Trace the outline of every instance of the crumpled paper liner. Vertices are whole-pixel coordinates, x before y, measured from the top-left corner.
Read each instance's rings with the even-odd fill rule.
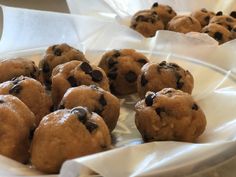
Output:
[[[221,162],[235,154],[236,121],[235,123],[236,85],[234,72],[236,67],[234,47],[235,41],[219,46],[213,41],[195,34],[188,36],[165,31],[160,31],[155,38],[150,39],[146,39],[132,30],[115,22],[108,20],[91,17],[13,8],[3,6],[4,20],[4,26],[2,39],[0,43],[0,52],[2,57],[16,57],[21,56],[33,59],[37,61],[41,58],[44,51],[47,46],[57,43],[66,42],[84,51],[88,59],[93,63],[97,63],[105,51],[115,48],[133,48],[145,54],[153,62],[159,62],[163,60],[175,62],[187,69],[192,73],[195,79],[195,87],[193,93],[195,99],[205,112],[208,122],[206,130],[196,144],[179,142],[156,142],[140,145],[141,141],[141,137],[136,128],[134,122],[134,112],[132,108],[138,98],[133,95],[122,101],[121,115],[117,126],[114,132],[117,140],[116,147],[121,147],[109,151],[71,160],[64,163],[59,176],[64,177],[72,177],[80,175],[87,175],[93,170],[104,176],[181,176],[199,171]],[[23,175],[28,176],[42,174],[35,170],[7,159],[3,158],[0,162],[0,172],[6,176],[15,175]]]

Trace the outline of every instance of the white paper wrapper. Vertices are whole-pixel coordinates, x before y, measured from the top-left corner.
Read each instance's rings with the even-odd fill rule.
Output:
[[[117,141],[116,148],[110,151],[68,161],[62,166],[60,177],[75,177],[79,175],[88,175],[91,169],[104,176],[181,176],[199,171],[221,162],[235,154],[236,122],[235,123],[236,87],[235,76],[233,72],[236,68],[234,47],[234,41],[221,46],[216,45],[214,42],[191,36],[162,32],[158,33],[155,38],[148,40],[144,39],[138,34],[126,27],[105,19],[99,20],[93,17],[79,16],[72,16],[63,14],[22,9],[3,7],[4,17],[4,26],[2,39],[0,43],[0,52],[2,57],[12,57],[23,56],[35,60],[40,59],[46,47],[52,44],[66,42],[84,51],[88,59],[93,63],[97,63],[102,54],[107,50],[115,48],[134,48],[143,53],[154,62],[165,60],[176,62],[191,72],[195,79],[195,87],[193,92],[193,96],[204,111],[208,122],[206,130],[196,144],[177,142],[159,142],[144,144],[140,145],[141,141],[140,135],[135,127],[133,106],[137,99],[134,95],[122,101],[121,115],[117,126],[114,132]],[[42,174],[35,170],[15,162],[10,161],[6,158],[0,159],[0,175],[6,176],[17,175],[23,175],[28,176]]]

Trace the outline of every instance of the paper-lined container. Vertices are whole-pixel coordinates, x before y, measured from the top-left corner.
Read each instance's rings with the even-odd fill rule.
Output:
[[[219,46],[210,40],[205,40],[195,36],[188,36],[181,34],[176,35],[172,33],[161,32],[157,34],[155,38],[148,40],[143,38],[138,34],[127,27],[120,25],[109,20],[93,18],[93,17],[70,15],[55,13],[22,9],[3,7],[4,17],[4,26],[2,39],[0,45],[0,52],[2,57],[15,57],[19,56],[28,58],[37,61],[42,57],[43,53],[47,46],[57,43],[66,42],[85,52],[86,57],[93,63],[97,63],[101,56],[104,52],[111,49],[128,48],[133,48],[145,54],[153,62],[159,62],[163,60],[172,61],[177,63],[190,71],[193,75],[195,79],[195,87],[193,91],[193,97],[203,109],[206,115],[208,123],[206,130],[196,144],[179,142],[158,142],[143,144],[140,135],[135,127],[133,106],[137,100],[137,96],[130,96],[125,100],[121,100],[122,105],[120,118],[117,126],[113,134],[117,138],[116,148],[112,150],[73,160],[67,162],[63,165],[60,176],[63,177],[75,177],[79,175],[87,175],[93,170],[103,176],[182,176],[190,173],[194,173],[216,164],[222,162],[235,154],[236,123],[234,119],[236,115],[234,108],[236,104],[236,84],[234,71],[236,67],[235,58],[236,54],[232,50],[235,46],[234,41],[225,45]],[[4,176],[19,175],[29,176],[42,174],[33,169],[2,157],[0,164],[0,175]]]

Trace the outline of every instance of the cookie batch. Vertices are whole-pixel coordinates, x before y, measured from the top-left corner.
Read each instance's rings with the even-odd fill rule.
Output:
[[[172,7],[162,4],[155,2],[150,9],[142,10],[135,13],[132,17],[130,27],[140,33],[145,37],[154,37],[157,31],[162,30],[167,30],[181,33],[198,32],[207,34],[216,40],[220,45],[231,40],[235,39],[236,27],[236,11],[233,11],[229,14],[224,14],[220,11],[215,13],[204,8],[195,11],[189,14],[177,14]]]
[[[108,150],[112,147],[111,135],[117,124],[120,113],[120,99],[132,94],[140,98],[133,108],[136,113],[134,121],[142,137],[144,142],[169,140],[193,142],[202,134],[206,126],[206,118],[201,108],[193,99],[191,95],[194,85],[194,79],[190,72],[177,64],[165,61],[153,63],[143,54],[133,49],[116,49],[105,52],[101,57],[100,62],[96,65],[89,62],[82,52],[66,44],[59,44],[48,47],[38,66],[34,62],[21,58],[0,61],[0,98],[0,118],[2,122],[0,126],[1,138],[0,154],[4,155],[23,163],[30,164],[40,171],[47,173],[58,173],[64,161]],[[163,28],[176,14],[170,7],[164,6],[160,9],[157,4],[153,8],[155,17],[157,13],[163,14],[159,17],[164,21],[162,24]]]

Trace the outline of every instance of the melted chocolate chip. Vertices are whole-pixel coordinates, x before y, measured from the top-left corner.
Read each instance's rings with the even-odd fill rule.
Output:
[[[4,101],[2,100],[0,100],[0,104],[4,103]]]
[[[99,102],[102,106],[106,106],[107,104],[106,100],[104,96],[105,95],[101,95],[100,99],[99,97]]]
[[[156,2],[151,6],[154,7],[158,7],[158,2]]]
[[[208,12],[204,7],[203,9],[202,7],[201,12],[207,13]]]
[[[45,74],[46,73],[50,72],[50,68],[49,64],[45,61],[44,60],[42,70]]]
[[[167,64],[167,62],[165,61],[161,61],[163,62],[159,63],[159,66],[166,66]]]
[[[78,85],[77,86],[77,81],[74,76],[71,76],[67,78],[67,81],[70,83],[71,87],[77,87]]]
[[[152,93],[148,95],[147,95],[145,99],[145,102],[147,106],[152,106],[153,105],[153,101],[156,95],[154,94],[156,93]]]
[[[108,61],[108,68],[112,68],[114,65],[118,64],[118,61],[116,61],[112,58],[109,58]]]
[[[143,65],[147,63],[147,60],[142,58],[140,59],[138,59],[137,62],[141,63]]]
[[[184,83],[184,82],[180,80],[182,80],[182,76],[181,76],[177,74],[176,77],[176,87],[177,89],[181,89],[183,87]]]
[[[148,82],[148,80],[146,79],[144,74],[142,74],[141,77],[141,86],[145,86]]]
[[[233,28],[229,25],[227,25],[227,28],[230,32],[232,29]]]
[[[222,11],[218,11],[216,14],[216,16],[222,16],[223,14],[223,12]]]
[[[60,56],[61,56],[62,52],[63,51],[59,48],[54,48],[53,53],[55,54],[53,55]]]
[[[137,79],[137,74],[135,72],[131,71],[130,70],[127,74],[126,72],[125,78],[127,82],[132,83],[136,81]]]
[[[15,85],[9,90],[10,95],[11,94],[19,94],[22,89],[22,86],[19,84]]]
[[[73,108],[71,111],[71,113],[76,115],[80,122],[81,121],[84,125],[86,123],[87,119],[87,113],[86,109],[85,109],[81,107],[76,107],[78,108]]]
[[[97,70],[93,70],[91,74],[92,80],[96,82],[98,82],[102,81],[103,77],[103,75],[101,71]]]
[[[81,70],[85,72],[87,74],[91,73],[92,72],[92,68],[89,63],[85,62],[81,63],[80,66]]]
[[[236,18],[236,11],[232,11],[230,14],[231,17]]]
[[[89,132],[91,133],[98,128],[98,125],[92,122],[88,121],[88,123],[87,121],[85,125]]]
[[[221,41],[223,37],[223,34],[220,32],[216,32],[214,35],[214,39],[218,40],[216,41]]]
[[[161,107],[155,109],[156,113],[160,116],[158,117],[161,117],[161,112],[165,112],[165,109]]]
[[[194,103],[192,106],[193,111],[194,110],[198,110],[199,109],[198,105]]]
[[[204,19],[205,22],[209,23],[210,20],[210,16],[206,16]]]

